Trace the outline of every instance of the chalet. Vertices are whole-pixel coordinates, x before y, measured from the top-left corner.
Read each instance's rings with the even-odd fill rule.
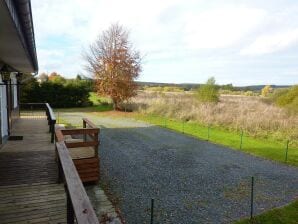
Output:
[[[0,115],[1,123],[1,143],[5,142],[10,134],[14,119],[19,115],[19,79],[22,73],[37,73],[38,69],[38,65],[36,51],[32,15],[30,1],[28,0],[1,0],[0,3],[0,97],[1,117]]]

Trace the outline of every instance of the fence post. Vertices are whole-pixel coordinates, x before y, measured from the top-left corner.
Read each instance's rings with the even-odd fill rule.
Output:
[[[208,142],[210,138],[210,124],[208,124]]]
[[[153,224],[154,208],[154,199],[151,199],[151,215],[150,224]]]
[[[288,152],[289,140],[287,140],[286,147],[285,160],[286,164],[287,162],[288,156]]]
[[[240,151],[242,149],[243,137],[243,130],[241,131],[240,144]]]
[[[251,180],[251,197],[250,212],[250,219],[254,218],[253,217],[253,205],[254,191],[254,178],[252,175]]]

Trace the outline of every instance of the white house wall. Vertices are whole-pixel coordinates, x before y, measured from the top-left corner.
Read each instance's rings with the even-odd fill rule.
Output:
[[[1,109],[0,110],[1,114],[0,119],[1,117],[1,135],[2,139],[8,136],[8,125],[7,110],[7,106],[6,85],[4,85],[0,77],[0,105]]]
[[[13,93],[13,103],[12,107],[15,108],[19,107],[18,106],[18,101],[17,97],[18,95],[17,90],[18,92],[17,87],[17,80],[16,75],[15,73],[11,73],[11,82],[12,86],[11,86]]]

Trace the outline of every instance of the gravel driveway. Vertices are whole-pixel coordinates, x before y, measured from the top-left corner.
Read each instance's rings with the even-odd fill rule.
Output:
[[[271,208],[284,205],[298,196],[298,169],[266,160],[251,156],[247,154],[161,128],[132,120],[105,118],[83,113],[64,113],[62,118],[75,123],[79,117],[87,116],[98,125],[102,127],[100,152],[101,158],[101,173],[102,181],[107,184],[114,197],[119,200],[119,207],[127,223],[150,223],[150,199],[155,198],[154,223],[230,223],[240,218],[249,216],[250,210],[250,184],[251,176],[255,176],[255,214]]]

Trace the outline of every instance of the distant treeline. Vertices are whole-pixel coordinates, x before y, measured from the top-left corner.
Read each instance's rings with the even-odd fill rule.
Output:
[[[197,89],[204,84],[184,83],[180,84],[166,83],[143,82],[137,82],[141,89],[143,89],[147,87],[174,87],[179,89],[183,89],[184,91],[188,91]],[[228,84],[224,85],[217,85],[220,89],[224,90],[237,91],[260,91],[266,86],[264,85],[259,85],[245,86],[237,87],[239,86],[234,86],[231,84]],[[286,85],[271,85],[271,86],[273,89],[278,88],[287,88],[291,86]]]

